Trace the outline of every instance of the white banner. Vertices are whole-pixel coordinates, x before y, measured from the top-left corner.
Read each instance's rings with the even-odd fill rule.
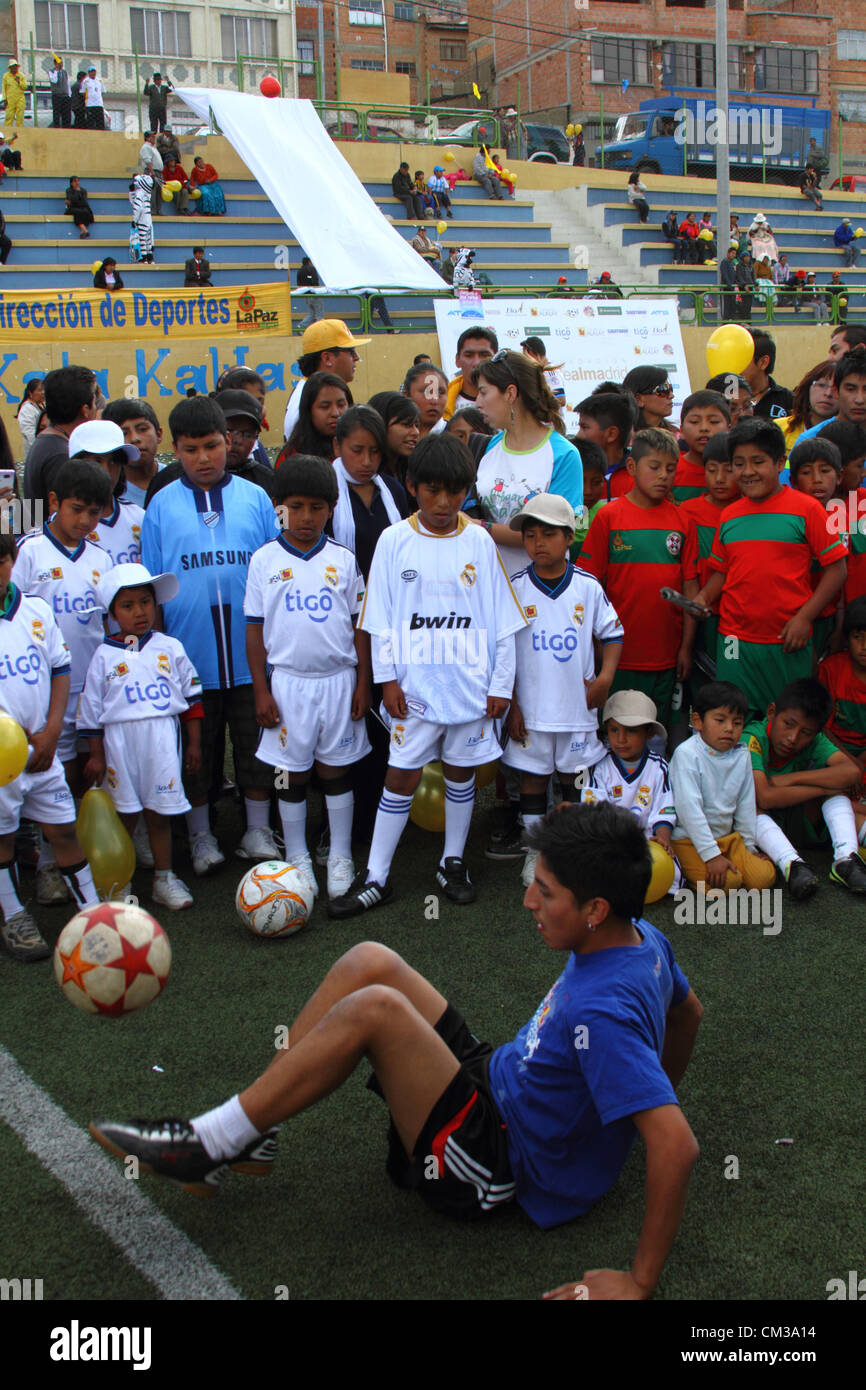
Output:
[[[314,264],[323,285],[334,291],[378,287],[442,291],[443,281],[383,215],[327,133],[310,101],[257,96],[206,89],[176,89],[175,93],[204,121],[211,107],[220,128]]]
[[[680,407],[691,391],[675,298],[612,300],[593,297],[578,298],[486,298],[480,310],[453,300],[435,300],[435,312],[442,364],[449,376],[453,375],[457,341],[462,332],[476,322],[496,331],[500,348],[519,350],[521,341],[536,335],[545,343],[547,357],[552,366],[560,366],[568,401],[563,416],[568,434],[576,433],[579,422],[574,408],[603,381],[621,382],[628,372],[639,365],[664,367],[674,388],[674,422],[678,421]]]

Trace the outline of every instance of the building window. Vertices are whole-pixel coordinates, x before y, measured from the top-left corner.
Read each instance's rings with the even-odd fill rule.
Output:
[[[758,48],[755,55],[755,91],[804,94],[818,92],[818,51],[812,50],[781,48]]]
[[[192,57],[189,13],[137,8],[131,8],[130,13],[132,46],[140,54]]]
[[[716,83],[715,60],[715,45],[708,43],[670,43],[665,45],[663,52],[663,86],[670,87],[712,89]],[[742,88],[744,80],[742,50],[736,46],[730,46],[728,52],[728,83],[730,89],[738,90]]]
[[[349,7],[349,24],[371,26],[383,26],[383,7],[382,0],[350,0]]]
[[[839,60],[858,61],[866,61],[866,31],[846,30],[837,30],[837,56]]]
[[[394,19],[403,21],[414,22],[415,16],[415,11],[414,4],[406,3],[394,3]]]
[[[465,61],[467,57],[467,45],[466,41],[456,41],[440,40],[440,57],[442,60],[461,61]]]
[[[397,61],[395,64],[395,70],[398,74],[407,75],[414,77],[416,74],[416,66],[415,62],[409,61]]]
[[[625,80],[638,85],[650,85],[650,72],[648,46],[646,42],[611,38],[591,39],[591,82],[596,83],[620,83]]]
[[[70,3],[51,3],[47,0],[35,0],[36,42],[39,47],[56,50],[99,51],[98,5],[94,4]]]
[[[866,123],[866,90],[838,92],[838,107],[839,115],[850,121]]]
[[[242,56],[277,58],[277,23],[273,20],[223,15],[220,19],[221,28],[222,56],[224,60],[230,61]]]
[[[315,72],[315,46],[313,41],[307,40],[297,40],[297,54],[299,61],[298,71],[300,76],[313,76]]]
[[[379,71],[384,71],[384,62],[380,60],[354,59],[350,63],[351,69]]]

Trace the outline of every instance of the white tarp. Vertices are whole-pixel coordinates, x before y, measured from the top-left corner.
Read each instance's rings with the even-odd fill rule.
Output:
[[[207,89],[178,89],[174,92],[205,122],[211,108],[221,130],[260,185],[315,266],[323,285],[334,291],[381,287],[442,291],[445,283],[385,218],[325,130],[311,101],[258,96]]]

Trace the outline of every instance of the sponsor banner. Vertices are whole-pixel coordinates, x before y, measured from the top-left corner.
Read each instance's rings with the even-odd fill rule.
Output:
[[[453,375],[458,336],[474,323],[495,329],[500,347],[520,351],[520,343],[530,335],[544,340],[548,361],[559,368],[566,392],[565,425],[568,433],[576,432],[579,422],[574,408],[603,381],[619,382],[636,366],[658,366],[666,369],[674,389],[673,420],[679,419],[679,409],[691,390],[675,297],[613,300],[588,296],[581,298],[500,298],[484,300],[480,307],[452,300],[435,300],[436,323],[442,362],[449,375]]]
[[[98,290],[50,290],[0,293],[0,342],[20,342],[22,335],[28,343],[86,342],[199,339],[211,342],[218,336],[258,338],[278,334],[291,335],[289,287],[286,281],[245,287],[236,286],[207,289],[179,289],[127,290],[111,293]]]

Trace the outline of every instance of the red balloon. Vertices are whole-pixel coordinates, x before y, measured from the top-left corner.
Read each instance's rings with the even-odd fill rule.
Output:
[[[279,97],[281,94],[281,86],[278,80],[272,75],[267,75],[260,80],[259,89],[263,96],[271,98]]]

